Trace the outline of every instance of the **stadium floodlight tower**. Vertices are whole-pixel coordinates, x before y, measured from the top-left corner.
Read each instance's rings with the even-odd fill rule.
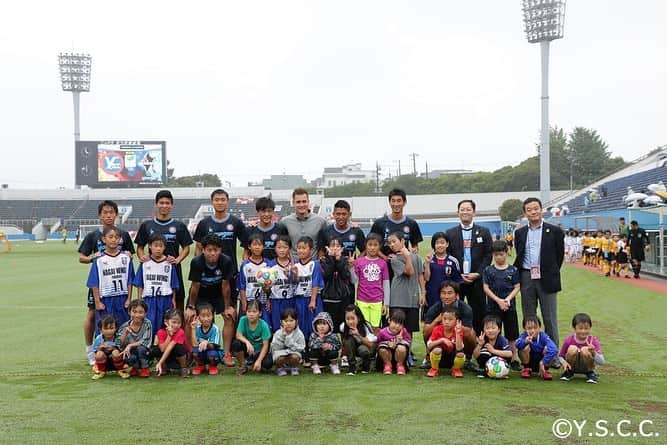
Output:
[[[545,205],[550,199],[550,153],[549,140],[550,130],[549,126],[548,103],[549,99],[548,88],[549,46],[551,41],[563,37],[565,5],[565,0],[522,0],[526,38],[531,43],[540,43],[541,55],[541,133],[540,156],[540,195],[542,201]]]
[[[80,141],[79,114],[80,92],[90,92],[91,71],[92,59],[89,54],[69,53],[60,53],[58,57],[61,79],[61,83],[63,91],[71,91],[73,95],[74,113],[74,135],[75,141]]]

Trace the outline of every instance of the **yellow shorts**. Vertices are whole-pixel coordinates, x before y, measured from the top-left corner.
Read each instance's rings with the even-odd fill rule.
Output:
[[[363,314],[367,322],[373,327],[379,327],[381,322],[382,311],[383,303],[372,303],[362,302],[357,299],[356,304],[359,308]]]

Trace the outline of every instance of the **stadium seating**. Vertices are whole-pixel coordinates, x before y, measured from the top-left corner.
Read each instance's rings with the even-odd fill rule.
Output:
[[[595,201],[589,201],[587,206],[585,201],[588,193],[576,197],[564,203],[569,208],[570,213],[581,212],[595,212],[603,210],[607,210],[618,209],[627,207],[626,203],[622,200],[627,193],[627,188],[631,187],[634,192],[641,192],[646,193],[648,185],[662,181],[667,183],[667,166],[663,166],[606,182],[596,188],[600,197]]]

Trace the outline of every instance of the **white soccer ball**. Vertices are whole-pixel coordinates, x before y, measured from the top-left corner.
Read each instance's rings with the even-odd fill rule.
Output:
[[[495,356],[489,359],[486,364],[486,369],[488,377],[499,379],[505,378],[509,375],[510,368],[507,362],[503,359],[499,357]]]

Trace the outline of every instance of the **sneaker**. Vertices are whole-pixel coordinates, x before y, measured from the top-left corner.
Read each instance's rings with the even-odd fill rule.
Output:
[[[464,365],[464,369],[473,372],[477,372],[478,370],[477,366],[476,366],[473,364],[471,359],[466,359]]]
[[[284,367],[281,366],[276,369],[276,373],[277,375],[282,377],[287,375],[287,372]]]
[[[594,371],[589,371],[591,372],[586,373],[586,378],[587,378],[586,382],[589,383],[597,384],[598,382],[598,377],[595,373]]]
[[[132,376],[138,376],[139,374],[139,370],[137,368],[133,367],[132,367],[129,373],[131,377]]]
[[[383,370],[383,374],[388,375],[389,375],[393,373],[393,369],[391,363],[386,363],[384,366]]]
[[[544,380],[548,380],[549,381],[553,379],[553,377],[551,373],[547,370],[545,370],[542,375],[542,379]]]
[[[331,373],[335,375],[339,375],[341,372],[338,365],[334,363],[330,365],[330,367]]]
[[[296,367],[291,367],[290,372],[291,375],[294,376],[298,376],[299,374],[299,369]]]
[[[234,362],[232,357],[230,353],[228,352],[226,352],[224,356],[224,365],[227,367],[232,367],[234,366]]]
[[[478,369],[476,374],[478,378],[483,379],[487,377],[485,369]]]
[[[564,371],[560,378],[560,380],[565,381],[569,381],[574,377],[574,373],[571,369],[569,370]]]
[[[192,371],[192,375],[196,375],[194,376],[201,375],[205,370],[205,366],[203,365],[198,365],[200,366],[196,366]]]
[[[96,365],[95,364],[95,353],[92,349],[92,345],[89,350],[88,348],[90,347],[86,347],[86,357],[90,366]]]
[[[322,374],[322,371],[319,365],[317,364],[312,364],[311,367],[312,371],[314,375],[318,375]]]
[[[431,365],[429,357],[428,358],[428,354],[423,360],[420,366],[420,369],[424,370],[431,369]]]
[[[140,371],[139,376],[142,378],[146,378],[150,377],[150,369],[148,368],[142,368]]]
[[[456,378],[463,378],[463,370],[459,368],[460,369],[452,369],[451,372],[452,376]]]
[[[97,380],[101,379],[105,377],[106,373],[105,371],[97,371],[93,374],[92,378],[93,380]]]
[[[432,378],[437,376],[439,372],[438,368],[430,368],[427,373],[427,377],[432,377]]]
[[[182,378],[186,378],[189,376],[190,372],[189,368],[185,367],[180,369],[180,377]]]
[[[341,362],[340,367],[345,368],[349,366],[348,356],[344,355],[341,358]]]
[[[219,373],[219,369],[217,365],[209,365],[208,372],[209,375],[218,375]]]
[[[304,361],[303,363],[303,367],[306,368],[311,368],[312,365],[310,361]]]
[[[415,356],[414,356],[411,351],[407,358],[406,363],[407,366],[410,367],[414,366],[415,361]]]
[[[127,369],[118,369],[117,372],[118,376],[123,379],[127,379],[130,378],[130,374]]]
[[[523,367],[522,371],[521,372],[521,378],[527,379],[531,378],[532,371],[530,367]]]
[[[368,374],[370,371],[370,362],[366,363],[362,363],[361,369],[361,373],[364,374]]]
[[[356,375],[356,366],[354,365],[350,365],[348,368],[347,376],[348,375]]]
[[[561,367],[562,366],[559,358],[555,358],[550,365],[550,367],[556,369],[560,369]]]
[[[511,371],[512,370],[517,372],[522,371],[522,367],[520,363],[516,360],[512,360],[510,364]]]
[[[398,375],[404,375],[406,374],[406,370],[405,366],[401,364],[397,364],[397,368],[396,373]]]
[[[240,366],[237,372],[238,377],[239,376],[243,375],[247,373],[249,368],[248,367],[247,365],[244,365]]]

